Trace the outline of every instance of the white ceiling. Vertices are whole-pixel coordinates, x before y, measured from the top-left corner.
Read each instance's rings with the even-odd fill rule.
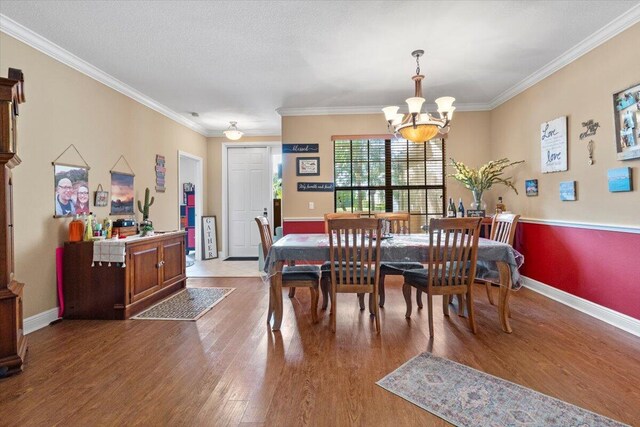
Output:
[[[486,108],[510,93],[516,85],[639,4],[638,1],[432,1],[417,2],[263,1],[0,1],[0,13],[22,25],[184,117],[197,122],[214,135],[221,134],[231,120],[238,121],[238,128],[254,135],[280,135],[280,118],[275,109],[372,107],[401,103],[414,92],[411,78],[416,64],[410,54],[415,48],[427,50],[421,66],[426,78],[422,89],[428,103],[443,95],[455,96],[459,107]],[[201,114],[197,120],[188,115],[191,110]]]

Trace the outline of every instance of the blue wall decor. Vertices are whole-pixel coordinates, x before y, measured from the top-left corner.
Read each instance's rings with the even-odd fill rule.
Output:
[[[319,153],[319,144],[282,144],[282,154],[295,153]]]

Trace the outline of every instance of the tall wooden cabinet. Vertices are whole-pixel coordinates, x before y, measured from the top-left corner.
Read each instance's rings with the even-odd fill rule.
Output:
[[[0,377],[21,371],[27,350],[27,344],[23,329],[23,315],[22,302],[24,285],[16,280],[14,276],[14,249],[12,179],[12,169],[21,163],[16,148],[17,143],[16,120],[18,113],[18,104],[24,102],[23,79],[21,70],[9,69],[9,78],[0,78],[0,237]]]

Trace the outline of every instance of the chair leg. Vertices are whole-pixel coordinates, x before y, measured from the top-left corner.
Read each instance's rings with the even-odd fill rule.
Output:
[[[295,293],[296,289],[295,287],[291,287],[289,288],[289,292],[288,294],[289,298],[293,298],[295,297]]]
[[[374,304],[378,304],[378,300],[374,299],[374,297],[373,293],[369,293],[369,309],[370,315],[375,315],[375,311],[373,307]]]
[[[323,311],[327,309],[328,305],[330,289],[330,280],[325,279],[327,278],[322,278],[321,281],[321,285],[320,283],[322,294],[322,304],[321,308]]]
[[[274,312],[274,291],[273,287],[269,284],[269,303],[267,319],[267,324],[270,324],[270,322]]]
[[[378,299],[379,297],[378,293],[374,292],[373,291],[371,301],[372,299],[372,304],[374,312],[375,320],[376,331],[379,335],[381,331],[380,318],[379,313],[380,307]]]
[[[485,282],[485,287],[489,303],[492,305],[495,305],[494,302],[492,294],[492,290],[491,288],[492,286],[490,282]]]
[[[443,314],[448,317],[449,315],[449,295],[442,295]]]
[[[359,303],[360,310],[363,311],[365,310],[364,293],[358,293],[357,295]]]
[[[317,309],[319,297],[319,291],[317,286],[315,287],[310,287],[311,297],[311,314],[313,324],[318,322],[318,316]]]
[[[385,276],[381,271],[379,279],[379,307],[384,307],[385,299],[385,290],[384,286]]]
[[[418,289],[416,289],[416,302],[419,310],[423,308],[422,295],[422,290]]]
[[[472,286],[469,286],[467,292],[466,298],[467,306],[467,310],[469,319],[469,323],[472,331],[475,335],[476,331],[476,328],[474,312],[473,295],[473,291]]]
[[[404,285],[403,283],[403,293],[406,304],[406,311],[405,318],[410,318],[412,310],[411,293],[411,289],[413,288],[409,285],[405,283]]]
[[[427,294],[428,302],[428,313],[429,329],[430,337],[434,337],[433,318],[433,303],[432,305],[433,299],[432,295],[429,291]]]
[[[331,307],[330,320],[331,328],[332,332],[336,333],[336,316],[337,308],[336,287],[335,285],[332,281],[331,286]]]
[[[464,294],[457,294],[458,304],[458,316],[463,317],[465,316],[465,298]]]

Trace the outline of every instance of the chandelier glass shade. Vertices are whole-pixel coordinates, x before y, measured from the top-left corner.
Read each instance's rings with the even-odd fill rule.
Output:
[[[237,122],[231,120],[229,128],[225,131],[223,132],[226,137],[227,138],[231,140],[238,140],[243,136],[243,132],[237,129]]]
[[[415,92],[414,97],[406,99],[408,110],[408,114],[404,114],[398,113],[399,106],[390,106],[382,109],[385,115],[390,131],[396,134],[400,134],[405,139],[415,142],[424,142],[430,140],[439,134],[445,137],[449,130],[449,125],[455,109],[453,105],[455,98],[451,97],[442,97],[435,100],[440,117],[435,117],[427,112],[422,113],[421,110],[425,100],[422,96],[421,83],[424,78],[420,73],[419,57],[424,54],[424,50],[417,50],[411,53],[416,59],[417,66],[416,75],[412,77],[415,83]]]

